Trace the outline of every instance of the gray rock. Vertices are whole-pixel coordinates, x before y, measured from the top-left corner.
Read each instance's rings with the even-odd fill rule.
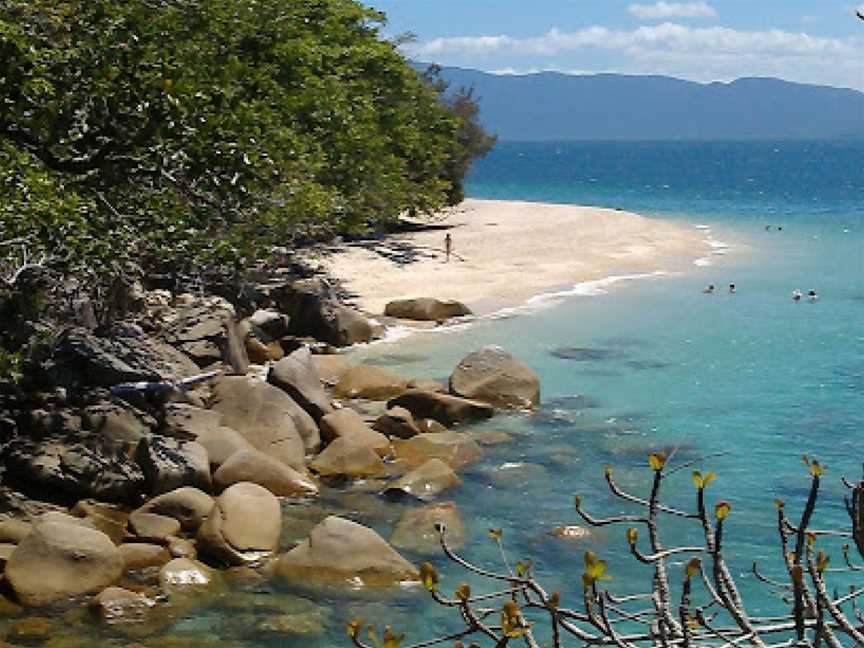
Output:
[[[509,409],[535,409],[540,402],[540,384],[539,377],[535,372],[499,346],[488,346],[470,354],[461,360],[451,375],[449,385],[451,393],[463,397],[487,402],[497,407]]]
[[[10,441],[6,448],[6,480],[19,485],[28,492],[49,500],[75,501],[87,498],[110,502],[135,502],[145,489],[145,479],[142,470],[126,454],[97,434],[81,433],[76,435],[51,437],[41,440],[33,440],[22,437]]]
[[[308,335],[336,346],[346,346],[357,343],[370,341],[376,332],[367,318],[356,311],[339,303],[336,299],[332,290],[319,280],[309,279],[268,287],[267,292],[277,306],[278,310],[289,317],[289,328],[292,335],[303,336]]]
[[[164,409],[162,432],[167,435],[198,442],[206,449],[211,466],[217,468],[232,455],[238,451],[254,447],[237,431],[221,424],[222,417],[218,412],[178,403],[168,403]]]
[[[471,315],[472,311],[462,303],[450,300],[444,301],[432,298],[415,298],[410,299],[395,300],[388,303],[385,308],[385,315],[401,319],[421,321],[440,321],[456,317]]]
[[[99,433],[111,441],[127,445],[134,445],[155,428],[156,422],[152,417],[126,404],[121,405],[117,403],[102,403],[86,407],[83,411],[83,420],[88,429]]]
[[[200,373],[199,367],[185,355],[171,346],[147,336],[140,327],[132,324],[117,324],[103,337],[99,337],[83,329],[70,329],[61,334],[55,354],[53,372],[57,383],[66,386],[95,386],[108,387],[122,382],[139,381],[177,380]]]
[[[268,382],[278,387],[284,391],[295,401],[317,422],[325,415],[334,411],[325,393],[315,365],[312,361],[312,355],[307,347],[301,347],[290,354],[272,366],[268,375]]]
[[[233,308],[224,299],[212,298],[206,303],[192,306],[179,310],[176,318],[161,334],[160,339],[185,353],[200,367],[205,367],[220,361],[230,366],[236,371],[244,373],[249,365],[244,343],[238,331],[234,318]]]
[[[195,442],[154,435],[142,439],[136,448],[135,459],[144,472],[147,491],[152,495],[160,495],[184,486],[190,486],[208,492],[212,490],[209,459],[203,446]]]

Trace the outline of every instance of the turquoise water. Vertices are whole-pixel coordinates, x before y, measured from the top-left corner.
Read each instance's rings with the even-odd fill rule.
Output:
[[[543,407],[539,414],[498,417],[487,426],[512,431],[517,441],[488,452],[485,460],[465,471],[465,486],[456,497],[473,541],[465,554],[494,565],[495,552],[485,530],[503,526],[513,557],[533,557],[538,572],[572,605],[577,605],[584,547],[549,537],[554,526],[579,522],[572,508],[572,494],[580,492],[588,510],[605,513],[630,510],[608,497],[602,477],[603,467],[612,464],[621,483],[647,496],[651,476],[645,459],[650,449],[676,447],[678,461],[723,452],[697,465],[720,475],[708,492],[712,499],[727,498],[733,505],[726,550],[752,612],[776,611],[773,601],[748,572],[754,559],[767,574],[782,575],[773,499],[784,499],[791,515],[799,516],[810,482],[800,454],[815,456],[828,467],[814,526],[848,528],[840,476],[860,477],[864,412],[864,147],[860,142],[770,143],[742,144],[502,144],[476,168],[469,187],[471,197],[590,204],[619,207],[709,227],[705,234],[728,245],[726,253],[681,275],[622,282],[574,296],[533,311],[440,334],[423,334],[395,344],[374,346],[360,354],[389,363],[404,374],[445,378],[461,357],[486,343],[504,346],[536,370],[542,379]],[[649,581],[625,551],[624,527],[601,535],[590,546],[610,561],[611,589],[622,594],[642,590]],[[428,635],[445,615],[409,600],[380,618],[408,628],[412,639]],[[667,496],[680,506],[692,505],[694,497],[688,469],[668,483]],[[566,346],[601,350],[594,360],[563,359],[551,353]],[[818,303],[791,301],[794,288],[819,291]],[[684,541],[690,534],[680,525],[669,525],[666,544]],[[464,577],[440,562],[449,577],[444,589],[452,590]],[[825,543],[836,562],[842,562],[838,544]],[[700,293],[708,282],[721,287],[713,296]],[[721,288],[732,282],[739,288],[733,296]]]
[[[499,343],[535,369],[541,377],[543,406],[536,414],[499,415],[482,427],[509,431],[514,442],[486,449],[485,459],[462,470],[463,487],[451,494],[466,525],[465,555],[488,568],[501,566],[487,529],[501,527],[512,560],[529,557],[549,590],[561,589],[563,606],[579,607],[583,553],[589,547],[609,561],[610,589],[619,594],[646,591],[651,575],[628,556],[623,528],[608,529],[581,545],[552,537],[555,526],[581,523],[573,509],[573,494],[581,493],[586,509],[600,515],[634,511],[610,497],[603,481],[604,466],[612,466],[621,485],[646,496],[651,477],[646,454],[660,448],[677,448],[675,462],[713,455],[696,466],[719,473],[709,492],[709,502],[724,498],[733,504],[726,535],[727,553],[751,613],[776,611],[776,604],[748,572],[754,559],[768,575],[780,576],[783,570],[776,540],[774,498],[784,499],[793,518],[799,514],[810,482],[800,454],[814,455],[828,467],[814,524],[820,528],[848,527],[839,475],[861,476],[864,411],[864,143],[818,142],[727,144],[500,144],[475,170],[468,187],[472,197],[616,206],[701,227],[716,247],[708,262],[681,274],[582,286],[569,297],[549,300],[506,316],[356,350],[353,359],[383,363],[408,377],[433,377],[445,382],[455,364],[471,350]],[[304,612],[309,602],[290,602],[283,588],[271,582],[250,582],[188,614],[164,630],[181,643],[158,645],[305,646],[347,646],[343,622],[355,616],[408,633],[406,644],[459,628],[457,615],[430,602],[424,592],[368,592],[347,596],[318,591],[289,592],[324,606],[324,635],[313,638],[267,633],[260,623],[275,611]],[[331,511],[374,527],[387,539],[410,504],[386,502],[373,493],[327,492],[315,501],[287,505],[284,546],[288,547]],[[694,489],[687,469],[665,484],[666,501],[682,507],[694,506]],[[432,558],[443,574],[442,589],[448,594],[466,579],[478,593],[485,588],[439,558]],[[679,523],[663,526],[667,546],[694,540],[693,529]],[[794,303],[789,296],[794,288],[819,291],[820,301]],[[592,349],[590,357],[567,358],[566,348]],[[836,564],[842,561],[837,544],[824,542]],[[700,292],[710,282],[720,287],[712,296]],[[739,287],[733,296],[721,288],[733,282]],[[416,564],[429,557],[405,552]],[[622,266],[614,274],[627,276],[632,270]]]

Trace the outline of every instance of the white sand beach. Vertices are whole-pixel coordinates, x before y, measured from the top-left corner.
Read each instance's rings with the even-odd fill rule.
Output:
[[[384,240],[349,243],[319,261],[321,268],[339,278],[346,289],[355,295],[355,305],[372,314],[380,314],[389,300],[424,296],[462,301],[479,314],[521,304],[535,295],[580,282],[623,273],[681,270],[709,250],[702,232],[685,224],[644,217],[637,214],[604,208],[508,201],[470,200],[437,216],[434,222],[449,226],[454,250],[448,263],[445,258],[444,245],[445,229],[393,235]]]

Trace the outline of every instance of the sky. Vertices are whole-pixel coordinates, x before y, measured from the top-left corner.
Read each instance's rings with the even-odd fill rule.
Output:
[[[518,74],[547,70],[579,74],[603,72],[665,75],[702,82],[729,81],[742,77],[765,76],[800,82],[864,89],[864,23],[853,15],[856,8],[864,12],[864,3],[839,0],[701,0],[697,1],[547,0],[365,0],[366,4],[385,13],[389,19],[384,31],[389,38],[411,31],[417,38],[402,48],[407,55],[419,61],[484,70],[488,72]]]

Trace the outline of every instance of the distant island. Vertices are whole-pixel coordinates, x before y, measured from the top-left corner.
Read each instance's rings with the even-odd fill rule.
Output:
[[[661,140],[831,139],[835,138],[864,137],[864,93],[854,90],[794,83],[772,78],[744,78],[728,83],[717,82],[706,84],[660,76],[634,76],[614,74],[576,75],[548,72],[521,75],[493,74],[468,69],[443,67],[440,75],[452,88],[473,87],[480,106],[480,121],[486,129],[509,141],[592,140],[620,141]],[[425,69],[427,65],[418,63],[416,67]]]

